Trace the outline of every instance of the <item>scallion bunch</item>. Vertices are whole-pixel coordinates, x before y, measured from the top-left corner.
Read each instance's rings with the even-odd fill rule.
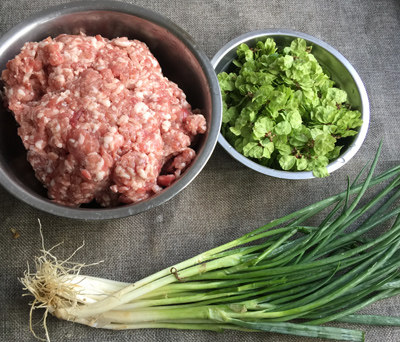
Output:
[[[364,169],[345,191],[275,220],[235,240],[165,269],[131,284],[80,275],[81,265],[59,260],[43,247],[43,255],[36,260],[36,271],[26,273],[22,281],[26,289],[35,297],[32,308],[42,307],[59,318],[95,327],[115,330],[149,328],[192,329],[220,331],[228,329],[248,331],[263,331],[349,341],[363,341],[364,336],[362,331],[325,326],[330,321],[371,324],[400,325],[400,318],[356,315],[357,311],[372,302],[400,294],[400,207],[398,201],[400,193],[400,164],[374,178],[373,174],[378,158],[380,147],[365,179],[360,182]],[[384,182],[385,186],[378,187],[370,201],[360,201],[368,189]],[[323,211],[328,214],[319,224],[309,225],[307,221]],[[379,233],[370,238],[373,229]]]

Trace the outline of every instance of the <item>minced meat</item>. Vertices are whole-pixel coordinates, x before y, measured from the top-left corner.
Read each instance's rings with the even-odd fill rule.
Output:
[[[48,190],[48,196],[57,203],[75,207],[96,200],[101,206],[113,206],[120,202],[132,203],[144,200],[174,182],[195,157],[195,152],[190,146],[195,136],[206,131],[206,119],[199,113],[193,113],[182,90],[174,83],[163,76],[159,63],[143,42],[125,38],[107,39],[100,36],[70,35],[63,34],[54,39],[48,38],[40,42],[30,42],[25,44],[20,54],[10,61],[2,74],[6,102],[19,125],[18,133],[27,151],[27,157],[35,172],[36,176]]]

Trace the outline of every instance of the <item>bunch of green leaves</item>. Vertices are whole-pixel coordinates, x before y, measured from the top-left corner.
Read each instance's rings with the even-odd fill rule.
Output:
[[[327,164],[338,157],[342,148],[341,139],[356,135],[358,127],[362,125],[361,112],[352,109],[347,100],[347,92],[338,88],[323,69],[303,39],[294,39],[289,46],[279,51],[274,40],[269,38],[264,41],[258,41],[253,49],[242,43],[237,49],[237,58],[233,61],[234,69],[231,73],[223,72],[218,75],[223,101],[223,115],[222,134],[235,149],[246,157],[264,166],[290,171],[312,171],[315,177],[324,177],[328,175]]]

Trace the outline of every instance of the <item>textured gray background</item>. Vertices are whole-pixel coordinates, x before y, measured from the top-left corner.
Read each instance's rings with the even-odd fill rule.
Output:
[[[85,223],[55,217],[42,213],[15,199],[0,187],[0,341],[35,341],[28,329],[29,298],[21,296],[21,286],[17,279],[22,275],[28,261],[37,255],[40,243],[37,219],[42,221],[47,247],[65,241],[57,253],[61,258],[67,256],[85,240],[87,246],[80,251],[76,259],[87,263],[104,260],[104,264],[85,270],[91,274],[123,281],[134,281],[169,265],[228,241],[270,220],[334,193],[345,185],[346,175],[354,176],[363,164],[372,157],[379,141],[384,137],[384,148],[379,169],[383,170],[400,162],[399,138],[400,124],[400,0],[365,1],[299,0],[227,1],[142,0],[132,2],[163,14],[186,30],[211,59],[221,46],[239,34],[262,28],[287,28],[305,32],[326,41],[346,56],[359,73],[366,86],[371,104],[371,124],[365,143],[359,152],[349,163],[326,179],[298,181],[287,181],[267,177],[245,168],[231,158],[218,146],[204,170],[189,187],[164,205],[133,217],[101,223]],[[47,321],[52,341],[193,341],[312,341],[316,340],[261,333],[252,334],[232,332],[220,334],[205,332],[152,330],[113,332],[93,329],[51,318]],[[67,1],[47,0],[1,0],[0,5],[0,34],[41,9]],[[365,328],[367,341],[400,341],[400,328],[373,327]],[[379,302],[364,311],[368,312],[400,316],[400,298]],[[14,226],[21,234],[20,239],[13,239],[9,231]]]

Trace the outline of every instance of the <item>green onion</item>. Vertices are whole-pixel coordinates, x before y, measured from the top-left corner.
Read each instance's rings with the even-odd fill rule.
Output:
[[[329,322],[340,322],[387,325],[400,325],[400,318],[354,314],[359,310],[378,300],[400,294],[400,209],[398,202],[400,195],[400,165],[377,176],[373,175],[380,151],[380,146],[364,180],[360,181],[364,168],[353,183],[349,183],[345,191],[275,220],[239,238],[160,271],[132,284],[81,275],[82,264],[59,260],[42,246],[42,255],[35,260],[36,272],[27,271],[21,280],[29,294],[35,296],[30,312],[39,307],[45,309],[45,318],[49,312],[59,318],[94,327],[114,330],[152,328],[184,329],[217,331],[234,330],[257,332],[270,332],[348,341],[364,341],[364,335],[362,331],[325,326]],[[333,207],[317,226],[307,225],[307,221],[329,208]],[[375,230],[375,239],[367,237]],[[364,200],[367,192],[372,200]],[[49,340],[45,319],[46,340]]]

